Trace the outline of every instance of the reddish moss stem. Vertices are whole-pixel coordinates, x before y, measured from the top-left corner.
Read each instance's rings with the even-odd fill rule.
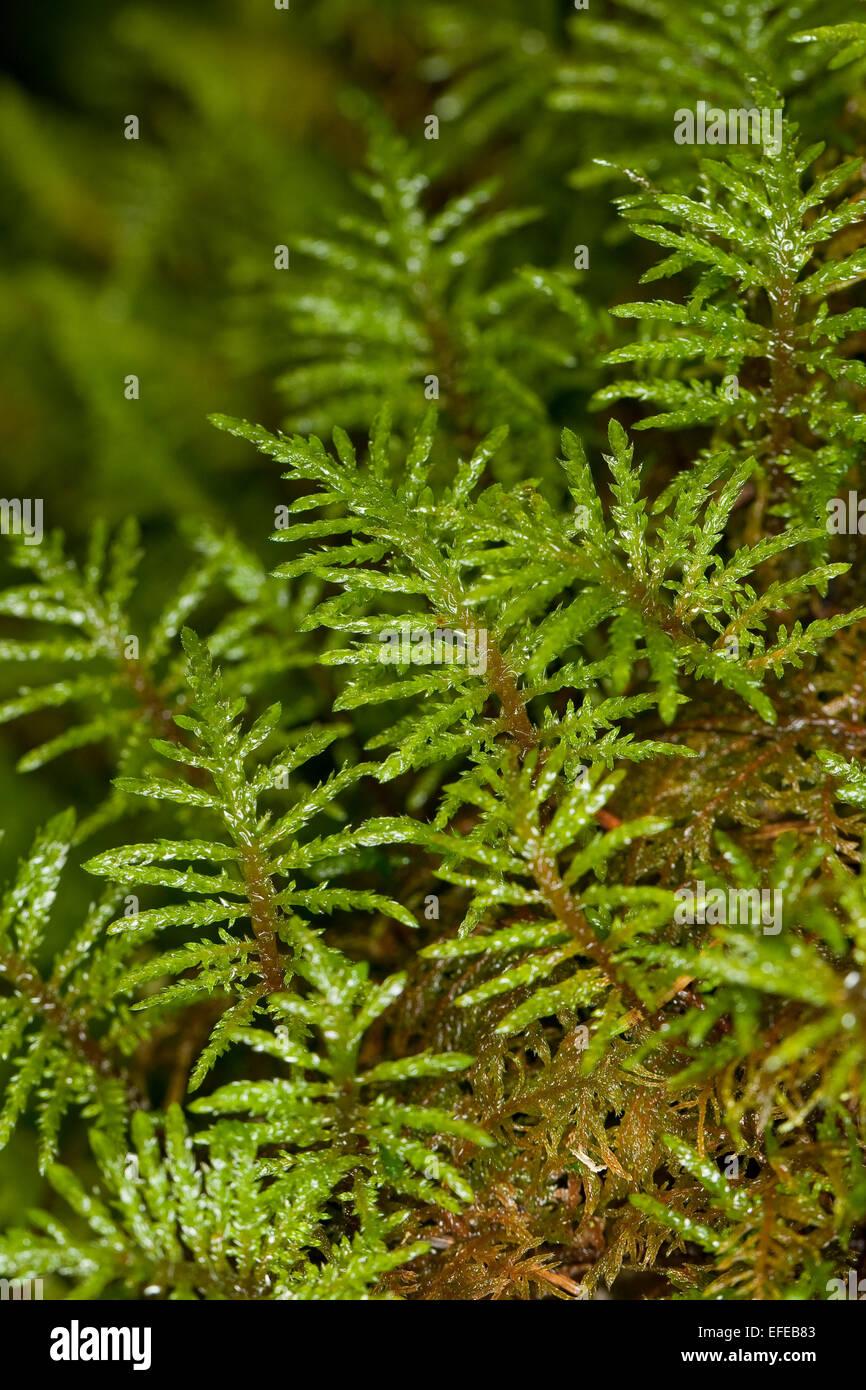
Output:
[[[643,1017],[646,1011],[640,998],[629,984],[622,980],[613,959],[603,943],[599,941],[586,917],[561,879],[555,860],[540,852],[530,860],[530,870],[548,908],[579,943],[582,950],[606,975],[632,1007]],[[530,718],[526,703],[495,640],[488,639],[487,679],[491,689],[499,701],[502,708],[506,730],[523,756],[540,747],[537,731]]]
[[[13,953],[4,953],[2,957],[2,976],[33,1004],[45,1021],[59,1032],[78,1055],[102,1078],[114,1077],[130,1087],[129,1079],[119,1071],[111,1058],[97,1041],[90,1036],[85,1019],[71,1011],[52,987],[29,964]]]
[[[249,901],[251,922],[258,947],[262,978],[269,993],[278,993],[286,987],[280,960],[277,933],[277,920],[272,888],[259,847],[253,843],[242,848],[241,862]]]
[[[281,992],[285,986],[279,953],[276,916],[271,885],[261,853],[257,845],[251,844],[242,848],[241,862],[250,906],[250,916],[259,954],[262,979],[269,993]],[[175,709],[164,699],[145,666],[139,660],[125,662],[126,677],[144,712],[161,735],[184,747],[188,746],[183,734],[174,721]],[[198,768],[185,767],[185,772],[191,784],[200,785],[206,780]]]
[[[604,944],[598,940],[584,914],[574,900],[559,874],[555,862],[547,856],[539,855],[531,861],[532,874],[549,908],[580,944],[582,951],[591,958],[617,988],[632,1008],[637,1010],[642,1017],[645,1012],[644,1005],[631,986],[619,978],[619,972]]]

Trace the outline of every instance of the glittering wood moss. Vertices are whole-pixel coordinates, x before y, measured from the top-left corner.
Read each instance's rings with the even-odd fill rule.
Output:
[[[22,729],[21,786],[70,764],[81,769],[81,802],[38,829],[0,905],[0,1049],[5,1065],[0,1142],[33,1127],[50,1209],[0,1234],[0,1274],[87,1296],[284,1299],[589,1297],[821,1299],[862,1264],[866,1223],[866,900],[861,871],[866,801],[866,656],[858,505],[864,430],[862,27],[839,5],[732,4],[699,19],[684,5],[633,1],[532,29],[504,2],[484,17],[440,9],[402,37],[437,85],[383,111],[352,98],[369,144],[356,200],[316,198],[317,223],[273,261],[278,287],[242,300],[253,360],[275,366],[283,429],[211,413],[213,448],[267,497],[267,523],[238,540],[232,499],[186,514],[169,597],[155,603],[140,525],[97,523],[84,539],[14,537],[6,552],[26,577],[0,591],[0,657],[27,677],[0,701],[0,724]],[[778,146],[694,147],[673,140],[675,107],[742,105],[743,82],[759,107],[784,113]],[[557,228],[566,174],[605,223],[587,258],[563,253]],[[322,6],[332,30],[363,52],[367,7]],[[129,31],[158,52],[166,34],[140,15]],[[608,215],[599,179],[615,180],[626,226]],[[76,917],[75,901],[100,879],[107,887]],[[522,167],[510,147],[516,126],[528,141]],[[384,86],[356,55],[368,89]],[[268,139],[257,157],[278,168]]]

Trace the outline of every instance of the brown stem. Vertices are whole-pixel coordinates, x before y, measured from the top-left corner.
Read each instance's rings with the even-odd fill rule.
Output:
[[[772,344],[770,360],[771,372],[770,392],[772,408],[771,445],[774,460],[787,449],[791,441],[791,424],[786,410],[795,393],[797,384],[794,366],[796,321],[793,282],[786,278],[778,286],[772,300]]]
[[[62,1035],[72,1048],[100,1077],[114,1076],[129,1085],[128,1077],[118,1071],[113,1061],[100,1044],[90,1036],[85,1020],[71,1011],[49,983],[44,980],[29,964],[13,953],[4,953],[2,957],[2,974],[19,992],[27,997],[49,1025]]]
[[[488,640],[488,683],[502,706],[506,730],[519,746],[521,754],[525,756],[537,746],[538,742],[535,729],[529,717],[525,702],[495,640]]]
[[[561,879],[555,860],[539,851],[529,862],[532,875],[548,907],[579,943],[583,952],[592,959],[642,1017],[646,1012],[643,1003],[629,984],[622,980],[609,952],[596,936],[584,914]],[[523,697],[495,639],[489,638],[487,676],[490,687],[502,706],[506,729],[524,755],[540,746],[537,731],[531,720]]]
[[[598,940],[585,916],[573,898],[559,875],[556,864],[552,858],[539,853],[531,862],[531,871],[548,907],[580,944],[582,951],[589,956],[619,990],[628,1003],[643,1017],[646,1011],[642,1001],[630,985],[619,979],[619,974],[610,954],[604,944]]]
[[[278,993],[286,987],[280,961],[277,937],[277,920],[272,887],[258,844],[251,843],[242,847],[241,861],[250,907],[250,914],[253,930],[259,950],[262,978],[267,987],[269,993]]]
[[[258,845],[251,843],[242,847],[242,865],[250,907],[250,917],[259,952],[261,975],[269,993],[279,992],[286,987],[280,962],[272,888]],[[174,721],[174,710],[163,697],[153,681],[147,669],[140,661],[132,660],[125,663],[127,679],[144,712],[162,735],[183,747],[188,746],[183,734]],[[201,769],[186,766],[185,771],[190,782],[199,786],[205,781]]]
[[[746,531],[747,542],[754,545],[760,537],[767,509],[773,499],[774,485],[779,473],[779,459],[791,449],[793,434],[788,408],[798,388],[795,366],[796,306],[793,276],[783,276],[771,296],[772,310],[770,369],[769,467],[767,473],[757,477],[755,496]]]

